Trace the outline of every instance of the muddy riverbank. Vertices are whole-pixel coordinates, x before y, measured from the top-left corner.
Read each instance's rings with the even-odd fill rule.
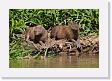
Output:
[[[45,59],[43,55],[44,54],[37,56],[35,59],[34,56],[31,56],[31,57],[27,55],[23,57],[19,57],[19,59],[13,60],[15,59],[10,59],[10,60],[9,64],[10,68],[98,68],[99,66],[99,41],[97,36],[92,36],[90,37],[81,37],[80,41],[81,43],[82,49],[80,53],[80,55],[78,58],[76,55],[76,51],[71,53],[68,55],[67,56],[66,52],[61,53],[58,55],[56,55],[52,56],[52,54],[48,55],[49,56]],[[32,50],[34,50],[34,47],[32,47]],[[26,43],[22,44],[25,45],[25,44]],[[31,46],[28,47],[31,48]]]

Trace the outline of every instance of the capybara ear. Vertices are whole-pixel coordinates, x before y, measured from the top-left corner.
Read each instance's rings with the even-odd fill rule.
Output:
[[[74,21],[69,21],[68,26],[72,29],[77,30],[78,28],[77,23]]]
[[[68,23],[69,26],[71,26],[73,22],[74,21],[69,20]]]
[[[68,26],[78,25],[76,24],[78,23],[74,20],[75,21],[68,21]]]
[[[76,25],[77,23],[75,20],[73,21],[71,21],[71,25]]]

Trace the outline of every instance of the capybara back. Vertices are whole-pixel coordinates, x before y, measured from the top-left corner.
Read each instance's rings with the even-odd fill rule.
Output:
[[[56,40],[61,39],[65,39],[69,40],[73,39],[77,40],[78,38],[78,28],[73,26],[76,26],[72,24],[67,25],[69,26],[58,26],[54,27],[51,31],[51,38],[55,38]]]
[[[39,25],[38,26],[30,27],[29,26],[26,30],[25,37],[26,40],[30,40],[34,42],[34,43],[38,43],[39,41],[46,42],[48,38],[48,34],[46,30],[43,26]]]

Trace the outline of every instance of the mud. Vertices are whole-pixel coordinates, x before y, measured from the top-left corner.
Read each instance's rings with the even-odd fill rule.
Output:
[[[91,37],[85,36],[87,37],[80,37],[81,51],[80,53],[77,49],[77,48],[76,44],[73,42],[69,42],[66,40],[55,40],[57,41],[53,40],[49,43],[50,44],[46,46],[48,47],[44,46],[40,46],[40,49],[39,50],[35,49],[36,48],[32,45],[27,46],[28,45],[24,42],[25,48],[26,46],[30,48],[31,48],[33,53],[34,52],[36,53],[32,55],[35,55],[39,52],[44,53],[42,54],[43,56],[47,47],[48,51],[48,55],[52,55],[52,54],[59,55],[64,55],[62,54],[67,55],[69,55],[74,56],[72,55],[78,56],[82,55],[91,56],[99,55],[99,41],[98,36],[89,36]],[[50,52],[51,54],[49,54]]]
[[[44,47],[40,47],[45,49],[41,49],[41,50],[40,56],[36,53],[33,55],[29,54],[28,56],[22,57],[21,57],[17,60],[13,60],[13,59],[8,62],[10,62],[9,65],[10,68],[98,68],[99,66],[99,41],[98,36],[89,36],[91,37],[85,36],[87,37],[80,37],[81,48],[81,52],[78,52],[76,46],[76,44],[72,42],[68,42],[65,40],[61,40],[55,41],[55,44],[53,40],[52,41],[51,45],[48,46],[50,46],[47,53],[48,54],[46,58],[44,55],[46,48]],[[23,39],[23,45],[25,49],[26,47],[32,49],[33,52],[35,49],[36,48],[32,45],[30,45],[28,46],[26,42]],[[38,51],[37,52],[39,52],[40,50]]]

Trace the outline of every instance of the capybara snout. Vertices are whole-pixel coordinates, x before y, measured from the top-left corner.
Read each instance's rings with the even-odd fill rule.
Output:
[[[71,21],[73,22],[69,22],[69,23],[66,27],[65,25],[61,26],[58,26],[54,27],[51,31],[51,36],[50,34],[51,38],[53,38],[57,40],[64,39],[75,42],[77,46],[77,48],[81,48],[79,38],[79,27],[77,23],[74,22],[76,21]]]
[[[77,24],[74,22],[69,23],[67,26],[58,26],[54,27],[51,31],[51,38],[54,38],[58,40],[59,39],[65,39],[69,40],[73,39],[77,40],[79,37],[78,32],[79,34],[79,29],[77,28],[79,28]]]
[[[30,27],[29,27],[26,29],[25,38],[26,41],[30,40],[34,42],[34,43],[38,43],[39,41],[46,42],[48,38],[48,32],[47,31],[43,26],[39,25],[38,26]]]

